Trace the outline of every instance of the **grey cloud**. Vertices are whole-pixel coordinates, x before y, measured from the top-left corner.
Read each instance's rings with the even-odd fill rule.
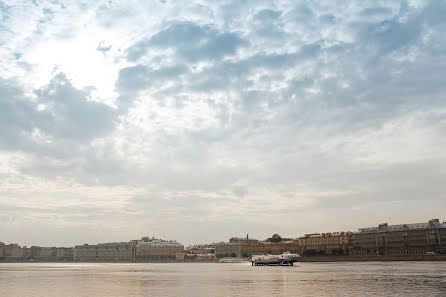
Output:
[[[277,19],[281,16],[282,12],[280,11],[273,10],[269,9],[264,9],[255,14],[254,18],[259,21],[264,22],[268,22],[266,23],[273,21]]]
[[[135,66],[127,67],[120,70],[119,77],[116,85],[118,90],[122,93],[127,93],[129,92],[135,94],[137,91],[153,87],[168,80],[178,80],[180,75],[185,74],[188,69],[185,65],[180,65],[170,66],[158,69],[152,70],[148,66],[140,65]]]
[[[417,201],[439,206],[444,205],[445,197],[443,183],[445,166],[440,163],[436,163],[428,160],[421,162],[414,162],[402,164],[394,164],[381,168],[367,168],[359,169],[361,173],[360,177],[352,172],[351,174],[344,174],[330,180],[325,181],[329,183],[339,183],[341,179],[347,179],[343,182],[352,193],[319,198],[315,207],[332,208],[351,208],[364,207],[386,203],[394,203],[403,204],[412,203]],[[423,187],[419,187],[420,183],[422,183]]]
[[[248,190],[245,187],[237,186],[233,188],[233,193],[238,197],[242,197],[248,194]]]
[[[114,111],[109,107],[103,104],[89,100],[89,92],[86,90],[78,90],[74,88],[64,74],[59,74],[53,78],[48,86],[36,92],[40,100],[48,106],[48,112],[52,115],[50,118],[50,125],[42,125],[42,129],[50,134],[62,139],[66,138],[71,139],[88,140],[106,133],[110,131],[114,124]]]
[[[319,17],[319,19],[322,23],[329,24],[334,24],[336,20],[335,16],[332,14],[324,14]]]
[[[283,71],[291,69],[300,63],[308,62],[317,58],[320,53],[320,46],[317,44],[310,44],[302,47],[299,51],[294,53],[278,54],[273,53],[269,54],[259,53],[245,59],[241,59],[234,62],[227,62],[217,63],[210,67],[196,74],[191,75],[188,80],[192,89],[196,91],[211,91],[228,89],[229,85],[237,91],[252,87],[253,82],[248,80],[247,76],[255,73],[260,70],[266,70],[266,75],[275,76],[276,72],[283,73]]]
[[[392,11],[390,8],[386,7],[374,7],[370,8],[366,8],[362,10],[360,14],[363,16],[367,16],[382,15],[387,15],[392,13]]]
[[[145,54],[151,48],[171,48],[175,49],[179,57],[186,61],[193,62],[200,60],[210,60],[219,59],[226,55],[233,55],[239,47],[247,43],[235,33],[227,32],[221,32],[209,26],[200,26],[189,22],[184,23],[176,23],[171,25],[166,29],[156,34],[150,38],[138,42],[129,48],[127,56],[128,60],[135,61]]]
[[[416,43],[422,31],[421,24],[419,23],[402,23],[394,19],[390,20],[387,20],[377,24],[366,25],[361,33],[361,39],[365,42],[377,46],[379,51],[378,54],[386,54],[394,50]]]
[[[23,93],[22,87],[12,81],[0,80],[0,124],[2,128],[0,132],[0,149],[7,150],[22,150],[28,153],[40,155],[44,160],[46,155],[57,160],[78,155],[80,151],[80,146],[94,138],[105,135],[114,127],[115,123],[116,112],[106,105],[89,100],[89,91],[75,89],[63,73],[53,78],[47,86],[35,91],[38,100],[32,100]],[[43,137],[43,141],[34,139],[35,132],[41,135],[37,137]],[[47,160],[46,166],[59,163]],[[46,108],[38,109],[42,103]],[[63,162],[65,167],[69,162]]]
[[[270,5],[245,1],[232,4],[212,5],[212,19],[178,22],[171,16],[169,25],[159,32],[136,43],[125,52],[126,58],[135,63],[121,69],[115,86],[121,110],[115,111],[89,99],[89,89],[76,90],[63,75],[37,92],[37,101],[28,100],[21,91],[5,82],[0,89],[6,97],[1,97],[0,121],[9,131],[0,131],[2,147],[15,142],[11,148],[25,147],[35,126],[54,138],[55,142],[32,147],[33,157],[16,169],[27,175],[49,178],[58,176],[87,185],[126,185],[154,190],[123,204],[128,211],[141,211],[144,215],[178,213],[174,220],[197,227],[194,220],[214,221],[205,214],[212,211],[216,221],[226,219],[225,209],[232,209],[231,220],[254,228],[274,228],[261,222],[281,215],[293,222],[296,214],[316,216],[329,212],[336,217],[367,216],[369,207],[385,215],[392,215],[396,207],[429,211],[420,201],[424,199],[433,205],[443,207],[442,181],[445,177],[444,159],[440,152],[446,136],[444,89],[446,43],[442,34],[445,30],[445,3],[432,1],[416,7],[405,4],[374,8],[364,4],[348,5],[341,2],[276,2]],[[149,103],[155,107],[146,114],[137,114],[144,98],[134,101],[142,91],[155,101]],[[169,129],[170,121],[194,120],[193,128],[179,126]],[[271,199],[303,207],[273,208]],[[93,138],[106,136],[110,130],[111,137],[102,139],[100,148],[89,145]],[[147,127],[139,127],[138,117],[152,120]],[[44,111],[36,110],[39,102],[48,105]],[[201,123],[203,113],[210,117],[209,123]],[[105,213],[91,221],[108,220]],[[248,215],[255,223],[239,218]],[[289,230],[297,230],[295,224],[288,224]],[[217,223],[216,227],[223,231],[224,224]],[[193,64],[203,59],[203,65]],[[160,224],[166,223],[160,215]]]
[[[256,13],[253,17],[253,25],[252,30],[255,37],[259,40],[265,40],[266,43],[270,42],[283,42],[283,38],[285,37],[285,33],[283,28],[283,24],[280,18],[283,12],[269,9],[265,9]]]
[[[3,148],[12,149],[19,147],[24,144],[27,140],[24,134],[32,132],[37,122],[45,121],[46,119],[42,112],[37,112],[37,105],[24,96],[22,89],[11,81],[2,79],[0,77],[0,126],[2,127],[0,130],[0,144]]]
[[[284,16],[284,17],[287,22],[299,24],[305,24],[305,22],[309,22],[310,21],[314,18],[314,14],[312,9],[307,4],[307,3],[302,2],[295,5],[292,10],[288,11]]]
[[[97,50],[102,52],[105,53],[109,51],[112,47],[111,45],[106,46],[104,41],[101,41],[97,47]]]

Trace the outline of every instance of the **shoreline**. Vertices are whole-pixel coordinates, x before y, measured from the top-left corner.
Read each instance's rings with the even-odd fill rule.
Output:
[[[298,262],[368,262],[375,261],[381,262],[381,261],[385,262],[390,261],[446,261],[446,255],[410,255],[398,256],[382,255],[380,256],[320,256],[304,257],[300,258]]]
[[[303,257],[298,260],[297,263],[304,262],[314,262],[312,263],[321,262],[378,262],[401,261],[429,261],[433,262],[442,261],[446,261],[446,255],[409,255],[405,256],[321,256]],[[138,264],[143,263],[210,263],[218,263],[218,260],[191,261],[177,260],[162,260],[140,261],[132,262],[134,261],[30,261],[28,260],[24,261],[2,260],[1,259],[0,264],[5,263],[128,263],[126,264],[134,263]],[[249,260],[245,261],[249,263]],[[219,264],[225,264],[224,262]]]

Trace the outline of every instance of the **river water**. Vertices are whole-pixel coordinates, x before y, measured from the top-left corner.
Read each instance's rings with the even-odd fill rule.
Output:
[[[354,263],[343,262],[339,263],[296,263],[293,267],[252,266],[248,263],[230,264],[206,263],[171,263],[167,264],[137,263],[124,264],[104,263],[0,263],[0,296],[120,296],[298,296],[446,296],[446,262],[370,262]]]

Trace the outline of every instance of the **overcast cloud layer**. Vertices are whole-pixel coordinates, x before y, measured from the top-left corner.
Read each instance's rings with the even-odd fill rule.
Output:
[[[14,1],[0,1],[0,241],[23,244],[58,245],[129,240],[149,235],[191,243],[218,241],[245,234],[262,239],[274,233],[295,237],[311,232],[351,230],[384,222],[394,223],[421,222],[435,217],[445,221],[446,196],[446,1],[440,1],[169,1]]]

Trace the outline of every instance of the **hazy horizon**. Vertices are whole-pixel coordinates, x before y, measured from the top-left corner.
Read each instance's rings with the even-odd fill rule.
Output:
[[[265,239],[275,233],[285,236],[296,237],[315,232],[353,231],[386,222],[390,224],[426,222],[433,217],[445,221],[446,139],[446,1],[168,1],[0,1],[0,241],[24,245],[65,246],[136,239],[146,235],[175,240],[185,244],[223,241],[235,236]]]

